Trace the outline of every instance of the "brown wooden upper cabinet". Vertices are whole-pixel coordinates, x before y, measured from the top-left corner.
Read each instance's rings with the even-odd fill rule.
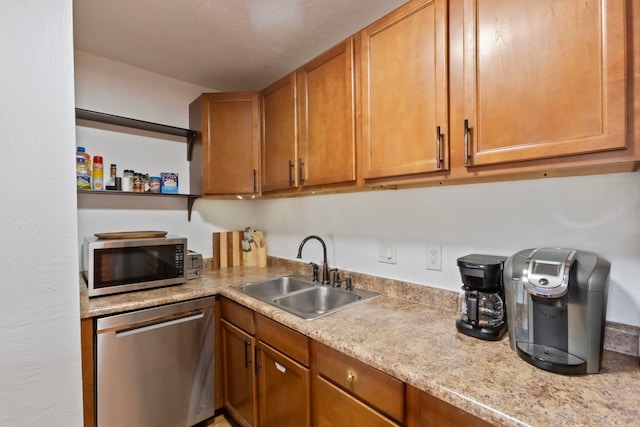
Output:
[[[191,193],[219,195],[262,194],[302,194],[322,190],[358,189],[364,186],[428,185],[448,182],[477,182],[489,180],[636,170],[640,154],[640,144],[636,143],[640,121],[630,110],[639,108],[632,89],[638,86],[638,8],[631,7],[629,0],[541,0],[533,2],[506,0],[412,0],[260,92],[262,116],[259,123],[257,93],[204,94],[192,104],[190,128],[202,130],[202,138],[194,144]]]
[[[350,38],[327,51],[297,70],[299,137],[298,173],[299,185],[305,188],[320,186],[351,184],[356,182],[356,142],[355,119],[355,97],[354,86],[355,78],[354,39]]]
[[[420,174],[448,169],[448,107],[447,0],[422,0],[408,3],[361,31],[362,52],[361,57],[363,153],[363,178],[368,179]]]
[[[259,94],[255,92],[240,92],[238,93],[204,93],[190,105],[190,126],[201,131],[201,137],[196,143],[195,151],[202,151],[195,154],[192,168],[202,167],[202,195],[253,195],[259,193]]]
[[[296,188],[299,184],[296,106],[296,84],[294,72],[281,79],[264,89],[261,93],[262,139],[261,143],[262,173],[262,191],[266,193]]]
[[[573,1],[543,0],[528,2],[505,0],[480,1],[463,0],[463,82],[464,122],[452,123],[453,131],[464,135],[463,161],[466,166],[487,165],[621,149],[626,147],[626,127],[625,2],[617,0],[593,0]]]

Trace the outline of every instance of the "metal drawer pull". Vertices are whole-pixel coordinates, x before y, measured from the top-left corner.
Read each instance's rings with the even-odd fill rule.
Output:
[[[304,166],[304,161],[303,163],[301,157],[299,160],[299,180],[300,184],[304,184],[305,181],[304,176],[303,170]]]
[[[256,169],[253,169],[253,192],[256,193],[257,193],[257,173]]]
[[[255,362],[254,366],[256,374],[260,368],[261,370],[260,359],[257,352],[261,351],[261,348],[259,346],[255,346],[254,349],[254,358]]]
[[[293,173],[294,167],[294,163],[290,160],[288,161],[289,173],[289,186],[292,187],[294,186]]]
[[[204,317],[204,315],[202,312],[197,314],[179,318],[172,320],[166,321],[162,321],[150,324],[146,324],[143,326],[134,326],[121,331],[117,331],[114,335],[118,338],[149,331],[182,323],[200,319]]]
[[[277,362],[274,362],[277,370],[283,373],[286,373],[286,368]]]
[[[470,165],[470,157],[471,159],[470,148],[469,134],[470,132],[469,123],[468,119],[464,119],[464,164],[466,165]]]
[[[354,382],[356,379],[356,374],[352,372],[348,372],[346,378],[347,382]]]
[[[436,147],[437,165],[437,169],[441,169],[443,160],[442,155],[442,143],[441,141],[442,137],[441,130],[440,126],[436,126]]]
[[[249,356],[249,349],[251,345],[251,343],[250,341],[246,341],[244,342],[245,346],[244,350],[245,354],[245,368],[247,368],[250,366],[251,362],[251,360]]]

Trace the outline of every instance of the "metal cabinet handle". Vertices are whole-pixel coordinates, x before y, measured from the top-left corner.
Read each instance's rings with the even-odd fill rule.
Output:
[[[124,337],[130,335],[141,333],[157,329],[195,320],[201,319],[205,316],[203,312],[199,312],[199,313],[187,315],[179,318],[169,317],[164,319],[160,319],[154,322],[138,324],[139,325],[131,325],[115,332],[115,336],[118,338]]]
[[[256,169],[253,169],[253,192],[256,193],[257,193],[257,173]]]
[[[301,157],[299,160],[299,180],[300,184],[304,184],[305,181],[303,172],[304,162],[303,164]]]
[[[356,374],[352,372],[348,372],[347,375],[346,380],[351,383],[355,381],[356,379]]]
[[[255,366],[255,372],[257,373],[258,371],[261,367],[259,361],[260,360],[258,354],[259,351],[261,350],[259,346],[256,345],[254,348],[254,359],[256,362],[254,366]]]
[[[441,169],[442,167],[443,160],[442,151],[442,143],[441,138],[442,140],[441,127],[437,125],[436,130],[436,145],[437,165],[437,169]]]
[[[294,186],[293,173],[294,167],[294,163],[290,160],[288,161],[289,173],[289,186],[292,187]]]
[[[470,143],[469,138],[470,130],[469,126],[468,119],[464,119],[464,164],[466,165],[470,165],[470,160],[471,156],[470,151]]]
[[[245,341],[245,350],[244,348],[245,356],[245,368],[248,368],[250,365],[251,364],[251,360],[249,354],[249,349],[251,345],[251,342],[249,341]]]

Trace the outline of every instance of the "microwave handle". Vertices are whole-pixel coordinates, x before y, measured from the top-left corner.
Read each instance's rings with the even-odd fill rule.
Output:
[[[186,316],[178,318],[171,318],[171,320],[161,320],[150,323],[146,322],[138,325],[129,325],[124,327],[119,331],[115,331],[115,336],[118,338],[145,332],[170,326],[200,319],[204,317],[203,311],[195,314],[190,314]]]

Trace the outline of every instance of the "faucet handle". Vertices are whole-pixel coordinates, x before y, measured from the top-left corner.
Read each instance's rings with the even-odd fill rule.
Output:
[[[312,262],[308,263],[312,266],[313,272],[313,282],[317,282],[319,281],[318,276],[319,267],[316,263]]]
[[[352,291],[353,290],[352,279],[351,277],[346,277],[345,280],[345,290],[350,291]]]
[[[331,282],[332,287],[340,287],[341,285],[340,276],[338,268],[335,268],[331,270],[332,274],[332,284]]]

